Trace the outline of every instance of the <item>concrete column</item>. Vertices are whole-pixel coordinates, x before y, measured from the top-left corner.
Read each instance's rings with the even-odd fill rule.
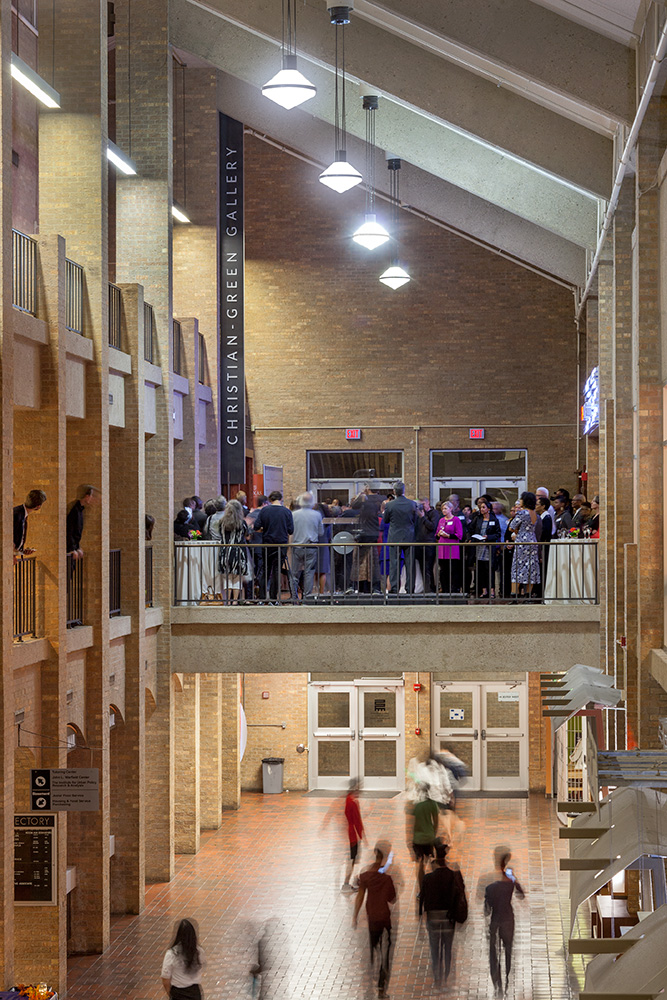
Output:
[[[200,844],[200,674],[181,674],[182,682],[175,696],[175,716],[174,735],[175,757],[175,849],[177,853],[197,854]]]
[[[614,398],[615,377],[614,372],[614,353],[615,347],[614,322],[613,266],[611,259],[601,260],[598,270],[598,320],[599,342],[600,398],[599,464],[600,495],[601,499],[599,557],[600,629],[600,667],[606,672],[613,673],[615,660],[614,632],[615,604],[615,575],[613,571],[615,547],[615,525]]]
[[[222,685],[223,675],[219,673],[200,674],[200,818],[202,830],[218,829],[221,823],[222,801],[222,741],[223,723],[222,702]],[[223,724],[227,724],[226,716]]]
[[[40,55],[46,65],[54,64],[54,82],[61,95],[61,111],[39,113],[40,234],[65,236],[68,256],[84,268],[84,335],[93,343],[93,360],[86,369],[86,415],[84,420],[69,420],[67,431],[67,498],[74,500],[78,486],[87,482],[101,489],[102,504],[88,511],[82,543],[84,551],[85,620],[93,629],[93,645],[86,652],[86,742],[95,748],[92,763],[100,769],[100,812],[71,814],[68,818],[68,859],[78,867],[78,885],[71,899],[71,942],[76,952],[101,952],[109,942],[109,803],[108,794],[109,746],[107,661],[109,640],[108,408],[107,127],[107,3],[97,0],[82,8],[78,0],[61,0],[55,20],[47,0],[40,0]]]
[[[111,831],[115,838],[115,852],[110,864],[111,911],[115,913],[140,913],[144,904],[145,878],[144,782],[145,750],[145,519],[144,476],[145,472],[143,294],[141,286],[124,284],[121,288],[122,302],[121,348],[131,357],[132,373],[124,378],[125,400],[125,428],[110,428],[111,481],[110,486],[110,529],[113,546],[122,549],[122,612],[131,618],[131,632],[124,638],[125,674],[124,724],[114,731],[114,752],[111,794]]]
[[[181,440],[174,440],[174,496],[177,504],[182,498],[194,494],[199,494],[199,449],[197,437],[197,391],[196,346],[199,333],[198,320],[194,318],[180,319],[181,335],[181,377],[188,381],[188,394],[183,396],[183,436]]]
[[[222,761],[221,774],[222,787],[221,791],[222,809],[239,809],[241,800],[241,764],[239,740],[240,706],[240,674],[221,674],[221,757]]]
[[[0,332],[2,355],[0,374],[0,433],[2,444],[0,460],[0,484],[4,501],[2,508],[2,556],[0,568],[0,606],[2,618],[0,689],[0,717],[2,721],[2,738],[0,742],[0,912],[0,977],[4,983],[14,982],[14,953],[13,944],[14,888],[13,829],[14,799],[14,747],[15,743],[12,644],[13,629],[12,622],[13,575],[12,510],[7,498],[12,495],[13,461],[13,388],[14,339],[11,297],[12,252],[11,245],[12,212],[11,185],[5,182],[0,188],[0,276],[2,280],[0,307]],[[12,86],[9,71],[11,56],[11,8],[9,0],[0,0],[0,55],[4,70],[0,76],[0,168],[4,178],[11,178],[12,120]]]
[[[174,151],[174,197],[186,210],[192,224],[174,224],[174,308],[176,315],[197,316],[205,347],[206,363],[206,384],[211,388],[212,402],[206,406],[206,445],[199,449],[199,492],[204,498],[217,496],[221,489],[220,470],[220,448],[217,417],[218,411],[219,332],[217,248],[218,232],[218,112],[217,71],[210,68],[175,68]],[[195,385],[199,369],[194,372]]]
[[[47,323],[49,339],[41,351],[41,404],[39,410],[16,410],[14,416],[15,434],[22,443],[20,459],[15,468],[15,493],[22,497],[30,488],[42,488],[47,494],[47,502],[39,516],[30,522],[30,546],[36,548],[37,591],[40,615],[39,634],[49,641],[49,657],[41,663],[41,731],[62,741],[61,746],[38,752],[39,767],[65,767],[67,760],[65,745],[67,723],[66,710],[66,587],[65,519],[66,505],[66,456],[65,243],[61,236],[41,237],[38,247],[38,316]],[[17,982],[34,982],[36,977],[58,985],[59,993],[66,989],[67,963],[66,887],[67,845],[67,815],[58,814],[58,906],[15,907],[15,974]],[[25,772],[20,783],[28,787],[30,762],[24,758],[21,763]],[[29,797],[26,803],[20,804],[20,809],[30,808]]]
[[[162,386],[157,389],[156,433],[146,440],[145,469],[146,506],[156,519],[153,547],[155,573],[154,604],[162,609],[163,623],[157,634],[156,706],[146,725],[146,880],[167,881],[172,877],[174,861],[173,716],[170,656],[170,620],[173,550],[171,525],[173,520],[173,490],[171,325],[172,311],[171,248],[172,151],[172,59],[168,42],[168,5],[159,0],[142,0],[141,4],[132,3],[131,20],[128,15],[129,0],[116,0],[117,142],[137,163],[138,176],[117,179],[117,282],[143,284],[145,299],[154,307],[156,322],[156,363],[162,367]]]

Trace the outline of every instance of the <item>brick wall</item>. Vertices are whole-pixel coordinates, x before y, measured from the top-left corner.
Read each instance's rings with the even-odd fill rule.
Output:
[[[419,491],[428,485],[430,448],[469,448],[468,426],[487,426],[486,448],[528,447],[530,484],[575,487],[576,438],[579,403],[576,388],[576,337],[571,293],[472,244],[403,212],[401,220],[401,255],[408,263],[414,281],[394,292],[376,280],[386,265],[386,253],[369,254],[349,239],[363,212],[363,192],[351,191],[342,197],[325,190],[311,167],[251,137],[246,137],[246,376],[257,463],[284,465],[287,497],[304,489],[306,449],[346,449],[343,430],[270,431],[267,427],[362,427],[360,450],[405,449],[405,479],[410,493],[415,491],[416,441],[413,426],[419,424]],[[569,427],[492,428],[490,424],[565,424]],[[409,201],[409,166],[405,166],[404,198]],[[442,424],[462,424],[461,430],[434,427]]]
[[[241,782],[243,790],[262,790],[262,758],[271,756],[284,757],[284,785],[286,789],[295,790],[308,789],[307,754],[297,755],[295,748],[298,743],[308,744],[307,693],[307,674],[245,674],[243,680],[243,702],[248,724],[248,741],[241,767]],[[276,728],[273,724],[287,722],[286,729]],[[269,699],[262,699],[262,691],[268,691]]]

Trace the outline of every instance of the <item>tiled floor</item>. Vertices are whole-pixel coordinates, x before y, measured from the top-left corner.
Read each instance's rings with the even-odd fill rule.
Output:
[[[367,933],[364,919],[355,932],[351,924],[354,895],[340,893],[345,843],[338,816],[342,801],[291,793],[278,796],[244,795],[241,811],[225,813],[220,831],[204,834],[198,856],[179,856],[174,881],[149,887],[144,913],[114,921],[112,945],[105,955],[71,960],[68,997],[74,1000],[157,1000],[161,997],[160,966],[176,920],[186,916],[197,919],[208,961],[203,984],[206,1000],[237,1000],[250,995],[249,967],[255,959],[258,933],[267,918],[276,918],[272,938],[272,966],[263,996],[288,1000],[375,997],[367,965]],[[564,956],[563,939],[568,936],[568,878],[558,872],[558,858],[567,853],[566,842],[559,842],[554,806],[540,795],[525,799],[472,799],[462,802],[459,812],[466,826],[450,857],[460,864],[470,897],[469,922],[455,933],[455,979],[447,995],[475,1000],[494,996],[488,971],[487,942],[484,917],[475,892],[479,876],[491,868],[493,846],[507,842],[513,850],[513,866],[528,894],[524,903],[516,902],[515,956],[509,996],[518,1000],[566,999],[577,996],[582,977],[581,964],[573,969]],[[393,1000],[439,996],[432,984],[427,933],[416,917],[414,869],[406,847],[403,802],[399,799],[362,799],[361,806],[370,844],[380,838],[391,839],[395,850],[394,879],[401,885],[394,919],[397,935],[389,994]],[[364,863],[370,862],[370,850],[364,850]]]

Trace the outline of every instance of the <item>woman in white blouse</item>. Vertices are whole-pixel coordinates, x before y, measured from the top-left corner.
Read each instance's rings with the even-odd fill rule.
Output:
[[[205,957],[202,949],[198,946],[196,930],[190,920],[184,919],[179,922],[173,943],[165,955],[161,973],[162,983],[167,995],[172,1000],[201,1000],[202,994],[200,985],[202,973],[205,963]]]

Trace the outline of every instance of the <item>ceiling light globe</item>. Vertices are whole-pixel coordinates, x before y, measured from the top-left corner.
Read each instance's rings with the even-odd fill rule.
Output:
[[[378,223],[374,214],[367,214],[364,223],[357,229],[353,235],[353,240],[368,250],[373,250],[387,242],[390,237],[386,229],[379,223]]]
[[[392,265],[380,276],[379,280],[384,284],[393,289],[397,289],[411,280],[409,275],[406,270],[398,265]]]
[[[316,87],[308,81],[306,77],[295,68],[283,68],[262,87],[262,94],[280,106],[289,110],[316,96]]]
[[[343,193],[360,183],[363,179],[361,174],[352,165],[347,162],[344,152],[339,152],[334,162],[319,175],[319,180],[337,193]]]

